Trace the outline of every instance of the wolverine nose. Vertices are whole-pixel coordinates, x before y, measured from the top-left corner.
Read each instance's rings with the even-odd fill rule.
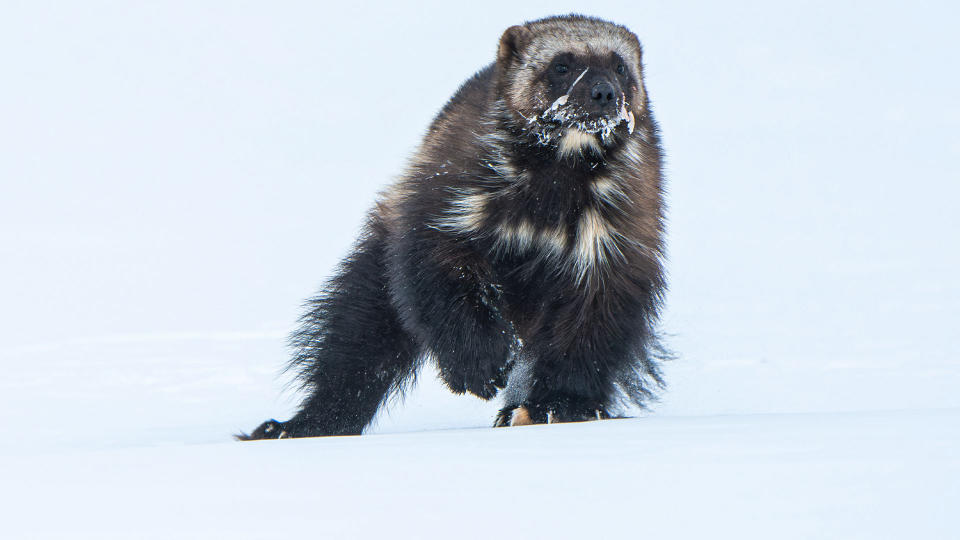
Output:
[[[592,99],[594,100],[602,107],[615,100],[613,85],[606,81],[601,81],[593,86],[591,94]]]

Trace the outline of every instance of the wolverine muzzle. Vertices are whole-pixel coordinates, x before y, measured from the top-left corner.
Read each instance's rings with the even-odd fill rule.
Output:
[[[603,108],[610,104],[615,102],[616,97],[614,88],[612,84],[605,80],[601,80],[594,85],[591,91],[591,100],[602,108]]]

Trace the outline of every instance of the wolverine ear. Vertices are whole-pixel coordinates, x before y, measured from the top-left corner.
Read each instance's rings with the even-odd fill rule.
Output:
[[[642,58],[643,54],[642,45],[637,35],[631,32],[629,33],[630,39],[632,45],[635,49],[638,55]]]
[[[516,25],[509,28],[505,31],[500,40],[497,58],[498,63],[504,64],[516,58],[519,58],[519,52],[529,41],[532,36],[531,31],[524,26]]]

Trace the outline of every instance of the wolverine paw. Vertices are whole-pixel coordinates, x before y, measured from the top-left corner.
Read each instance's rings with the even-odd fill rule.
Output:
[[[545,424],[599,420],[612,418],[610,414],[604,409],[581,405],[572,406],[567,402],[555,402],[551,404],[532,404],[528,403],[520,406],[509,406],[500,410],[494,422],[494,427],[518,426],[536,424]]]
[[[244,441],[268,439],[275,439],[288,438],[289,434],[284,430],[284,423],[272,419],[264,422],[249,434],[242,432],[233,436],[237,441]]]
[[[535,423],[530,416],[529,411],[523,406],[518,407],[512,406],[501,408],[494,422],[494,427],[503,427],[529,425]]]
[[[445,383],[451,391],[457,394],[470,393],[484,400],[489,400],[495,397],[503,386],[498,386],[493,380],[480,382],[481,381],[470,381],[464,380],[452,383],[450,379],[444,378]]]
[[[506,385],[507,378],[512,367],[512,362],[484,374],[474,373],[469,376],[451,369],[441,369],[440,374],[443,381],[452,392],[459,394],[468,392],[484,400],[489,400],[495,397]]]

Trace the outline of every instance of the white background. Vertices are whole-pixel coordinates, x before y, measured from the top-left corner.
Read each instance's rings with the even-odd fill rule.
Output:
[[[689,487],[674,496],[691,499],[682,516],[710,515],[709,478],[767,485],[771,472],[750,466],[768,460],[782,475],[823,479],[782,498],[747,489],[725,518],[748,538],[830,531],[837,538],[881,538],[925,524],[923,538],[951,538],[959,529],[935,509],[959,506],[958,467],[960,267],[960,173],[960,78],[956,74],[958,9],[952,3],[816,2],[514,2],[327,5],[313,2],[7,2],[0,3],[0,374],[0,469],[6,468],[0,504],[32,519],[11,529],[22,537],[146,537],[154,513],[118,512],[128,518],[94,519],[92,508],[122,506],[149,481],[119,466],[160,461],[151,483],[184,465],[192,474],[157,497],[188,507],[198,492],[224,503],[165,533],[268,537],[347,526],[343,512],[298,521],[290,516],[313,497],[340,497],[358,471],[374,491],[408,485],[410,513],[450,499],[420,480],[377,468],[404,455],[435,475],[416,449],[483,462],[477,447],[507,443],[525,458],[474,472],[470,479],[503,486],[485,501],[482,491],[464,500],[487,527],[530,525],[522,504],[568,519],[565,498],[545,506],[546,494],[566,494],[599,521],[610,507],[585,502],[583,484],[557,485],[556,469],[590,472],[590,464],[629,471],[639,461],[662,465],[651,482]],[[643,420],[505,431],[524,435],[490,435],[486,429],[349,439],[235,445],[228,434],[292,412],[298,395],[283,390],[284,340],[309,297],[348,249],[374,196],[400,172],[434,114],[463,80],[492,60],[500,33],[513,23],[574,10],[627,24],[644,43],[647,83],[663,133],[668,178],[670,291],[662,326],[679,358],[665,369],[669,389]],[[412,397],[380,417],[374,431],[391,432],[485,427],[498,404],[445,394],[428,367]],[[600,483],[592,487],[612,497],[616,510],[667,503],[651,490]],[[270,491],[276,469],[293,483],[325,466],[344,478],[344,485]],[[237,510],[229,503],[238,491],[207,492],[223,477],[255,479],[257,494]],[[813,500],[845,500],[865,482],[872,495],[853,513],[816,510]],[[807,437],[767,446],[754,438],[783,426],[770,418],[786,418]],[[667,522],[605,520],[602,530],[632,538]],[[667,474],[669,457],[689,444],[714,457]],[[718,448],[712,430],[726,421],[742,429]],[[800,465],[789,456],[813,439],[824,447]],[[942,482],[918,494],[901,487],[926,475]],[[828,465],[864,474],[836,487]],[[766,508],[772,529],[736,509]],[[47,521],[69,507],[87,521]],[[469,517],[451,511],[441,525],[458,527]],[[759,446],[772,452],[756,462],[744,457]],[[736,456],[745,471],[731,470],[723,456]],[[586,435],[591,442],[578,453],[568,446]],[[22,496],[25,484],[39,489],[37,500]],[[855,447],[836,443],[856,431]],[[145,506],[174,511],[157,499]]]

